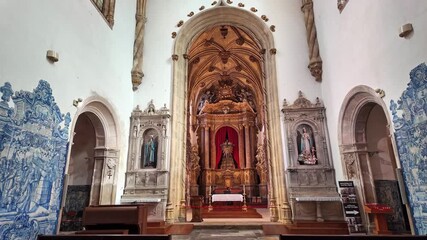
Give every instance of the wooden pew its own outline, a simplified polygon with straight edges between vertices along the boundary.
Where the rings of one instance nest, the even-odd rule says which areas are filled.
[[[100,205],[98,206],[92,206],[86,207],[84,211],[82,220],[85,230],[109,230],[113,229],[118,230],[128,230],[128,234],[143,234],[147,233],[147,206],[143,205]]]
[[[40,240],[75,240],[79,239],[86,240],[84,239],[91,240],[171,240],[172,236],[170,235],[158,234],[145,234],[137,235],[139,234],[129,235],[123,235],[113,234],[105,235],[107,234],[102,235],[86,234],[68,234],[66,235],[39,235],[37,239]]]
[[[293,234],[281,234],[280,237],[281,240],[364,240],[368,239],[373,240],[387,239],[392,240],[401,240],[422,239],[426,239],[426,236],[412,235],[313,235]]]

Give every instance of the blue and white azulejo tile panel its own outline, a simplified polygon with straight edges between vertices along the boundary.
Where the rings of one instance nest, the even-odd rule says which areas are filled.
[[[391,99],[390,108],[392,113],[398,152],[402,167],[404,179],[417,234],[422,235],[427,235],[427,67],[424,62],[410,72],[410,82],[397,103]]]
[[[55,102],[50,85],[45,80],[40,80],[37,87],[31,92],[22,90],[14,92],[10,83],[6,82],[0,88],[1,99],[0,104],[0,239],[36,239],[38,234],[54,234],[56,229],[62,194],[64,172],[67,153],[69,124],[71,120],[69,113],[63,115]]]

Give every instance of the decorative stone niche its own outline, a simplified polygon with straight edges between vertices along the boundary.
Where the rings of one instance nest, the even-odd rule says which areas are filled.
[[[167,129],[170,116],[169,111],[165,106],[156,111],[155,107],[152,100],[144,111],[140,110],[139,106],[132,112],[131,117],[129,140],[129,148],[125,181],[125,188],[121,200],[121,204],[146,204],[150,205],[149,215],[148,217],[149,221],[161,221],[165,220],[165,213],[166,207],[169,171],[165,160],[167,145]]]
[[[323,105],[317,97],[316,103],[312,103],[304,97],[300,90],[298,99],[290,106],[284,99],[282,112],[284,113],[284,124],[286,131],[288,148],[287,169],[286,173],[289,195],[294,221],[303,220],[314,220],[318,221],[331,220],[344,220],[340,199],[335,180],[335,174],[330,157],[329,139],[327,133],[325,110]]]

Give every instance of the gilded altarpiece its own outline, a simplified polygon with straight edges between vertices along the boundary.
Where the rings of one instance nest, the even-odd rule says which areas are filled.
[[[144,111],[140,110],[139,106],[132,112],[130,120],[129,148],[124,193],[121,198],[121,204],[136,204],[143,203],[151,206],[148,216],[149,221],[164,221],[166,208],[169,170],[165,161],[167,138],[167,129],[170,116],[169,111],[165,106],[156,111],[152,100]]]
[[[282,111],[284,114],[284,122],[286,130],[288,148],[287,169],[286,173],[290,202],[294,221],[303,220],[323,221],[326,220],[343,220],[342,206],[335,181],[335,174],[330,157],[329,141],[327,131],[325,108],[318,98],[315,103],[312,103],[304,97],[300,90],[298,99],[290,106],[285,99]]]
[[[262,201],[267,199],[267,183],[265,153],[263,142],[259,143],[261,139],[265,139],[262,132],[260,133],[256,124],[256,113],[247,101],[237,102],[230,100],[222,100],[215,103],[206,102],[201,109],[197,117],[199,125],[197,131],[198,141],[191,140],[193,143],[197,142],[197,145],[193,145],[190,156],[190,164],[193,168],[190,175],[190,196],[201,195],[208,199],[210,193],[222,193],[223,189],[230,188],[245,193],[249,203],[252,201]],[[196,163],[200,160],[200,165]]]

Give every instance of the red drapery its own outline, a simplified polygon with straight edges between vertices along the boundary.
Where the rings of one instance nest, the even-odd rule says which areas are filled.
[[[233,128],[229,127],[221,127],[217,132],[215,137],[216,153],[216,169],[219,168],[219,163],[221,159],[222,153],[221,144],[224,143],[225,139],[227,134],[230,143],[234,144],[233,149],[233,157],[237,164],[237,167],[240,168],[239,158],[238,139],[238,134]]]

